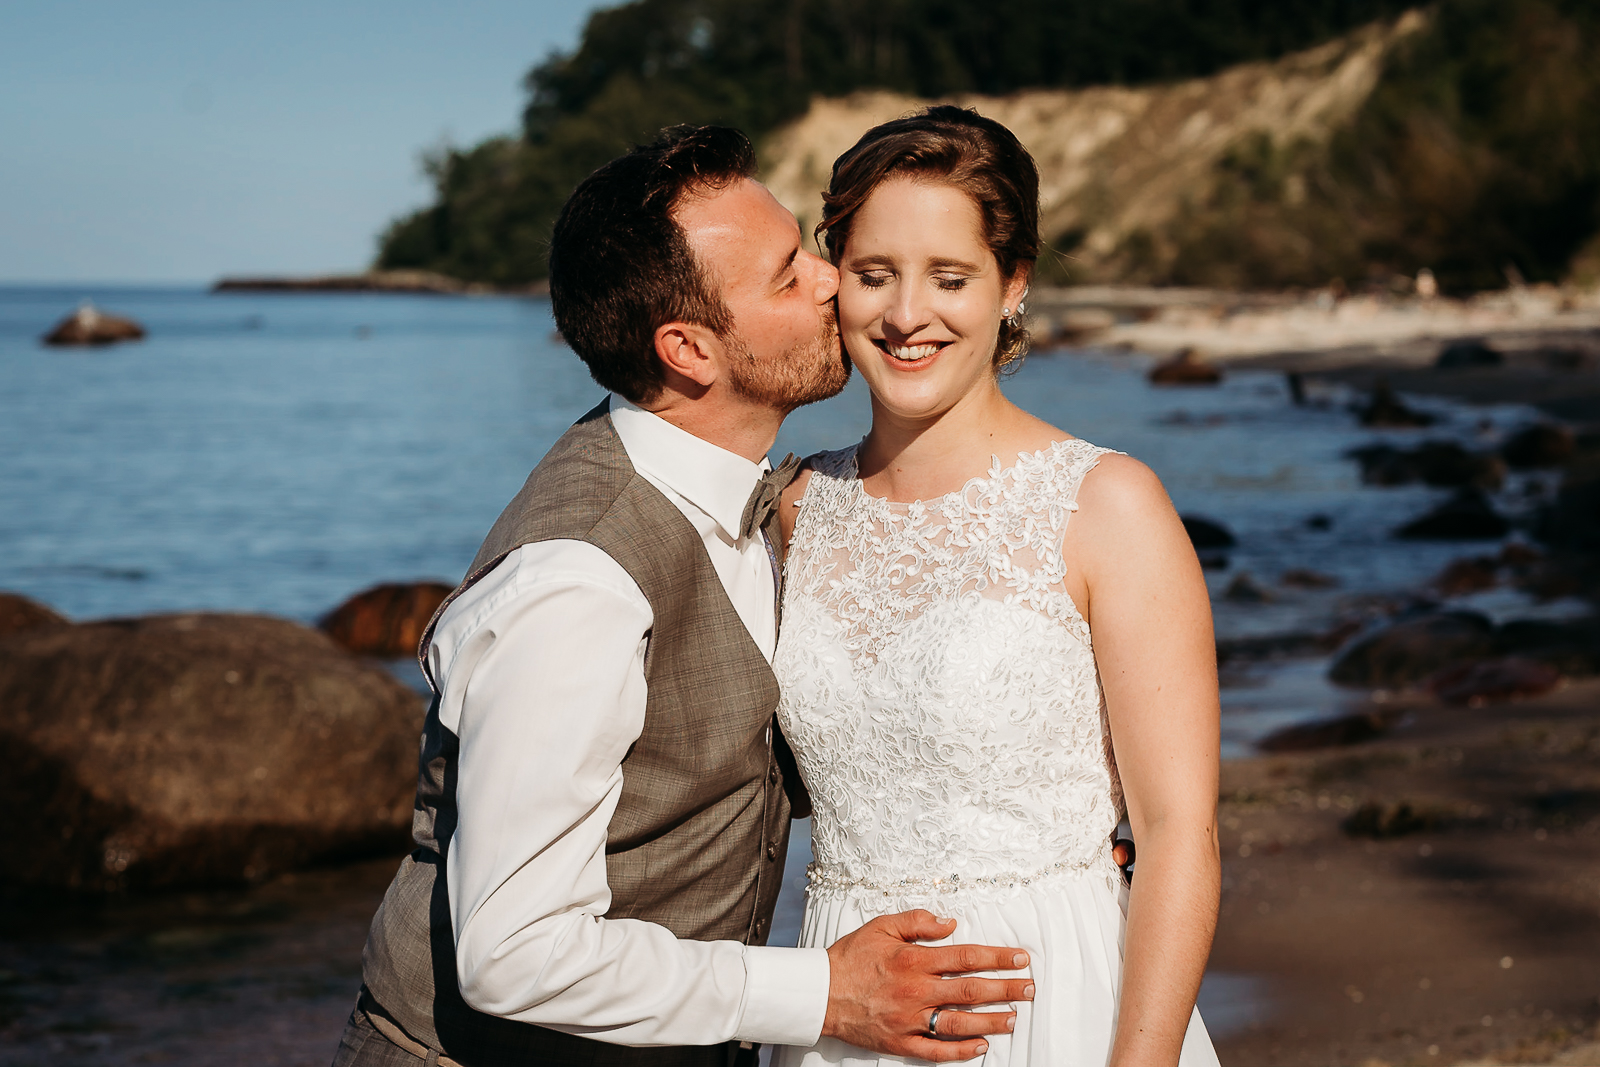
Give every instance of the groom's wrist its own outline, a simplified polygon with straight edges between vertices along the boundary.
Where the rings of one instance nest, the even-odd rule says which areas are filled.
[[[740,1018],[734,1039],[753,1043],[810,1046],[820,1037],[827,1010],[830,981],[830,965],[827,951],[816,947],[806,949],[746,946],[744,952],[746,978]]]

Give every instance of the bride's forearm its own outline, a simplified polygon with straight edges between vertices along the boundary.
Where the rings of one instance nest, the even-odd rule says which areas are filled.
[[[1130,894],[1117,1028],[1110,1067],[1171,1067],[1176,1064],[1211,946],[1220,892],[1220,857],[1214,820],[1208,826],[1193,822],[1149,826],[1138,838],[1137,876]]]

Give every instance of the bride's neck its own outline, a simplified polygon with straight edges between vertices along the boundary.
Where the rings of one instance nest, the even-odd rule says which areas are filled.
[[[997,383],[972,390],[946,410],[929,416],[908,417],[890,411],[873,398],[873,425],[858,454],[858,472],[870,493],[893,500],[929,499],[957,490],[970,479],[988,471],[992,455],[1006,454],[1006,443],[1014,434],[1013,427],[1022,411],[1003,396]]]

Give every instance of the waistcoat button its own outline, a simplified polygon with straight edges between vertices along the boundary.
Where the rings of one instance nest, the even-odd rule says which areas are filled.
[[[778,782],[779,774],[778,770],[775,765],[769,769],[768,779],[770,783],[774,783]]]
[[[767,858],[770,862],[776,859],[778,850],[775,844],[768,844],[766,851]]]

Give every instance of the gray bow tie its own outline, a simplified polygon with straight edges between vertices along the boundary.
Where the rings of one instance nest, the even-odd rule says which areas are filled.
[[[746,505],[741,519],[740,540],[748,538],[758,529],[762,528],[776,509],[782,493],[794,479],[799,466],[799,459],[791,453],[782,462],[778,467],[765,473],[756,484]]]

